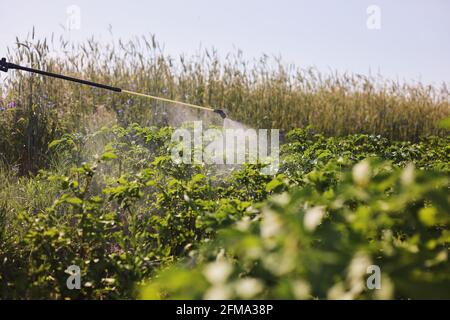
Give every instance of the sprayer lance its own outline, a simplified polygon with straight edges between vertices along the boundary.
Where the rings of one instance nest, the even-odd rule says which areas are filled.
[[[224,119],[227,117],[223,110],[219,109],[214,109],[206,107],[178,101],[160,97],[154,96],[126,90],[120,88],[107,85],[85,80],[54,73],[31,68],[25,67],[15,64],[6,61],[6,58],[2,58],[0,61],[0,71],[6,72],[10,69],[13,69],[25,71],[55,78],[61,79],[78,83],[90,86],[108,90],[116,92],[125,93],[161,101],[177,104],[207,111],[211,111],[217,113]]]

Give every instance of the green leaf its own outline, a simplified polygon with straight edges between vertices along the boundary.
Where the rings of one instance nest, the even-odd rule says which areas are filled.
[[[275,190],[279,187],[283,185],[283,182],[276,178],[275,178],[266,185],[266,191],[269,192]]]
[[[425,207],[427,208],[422,208],[419,212],[419,220],[425,225],[429,227],[430,226],[432,226],[436,224],[436,221],[437,211],[435,207]]]
[[[117,157],[114,153],[110,152],[106,152],[102,154],[101,159],[102,160],[106,161],[114,159],[118,158]]]
[[[56,139],[58,140],[53,140],[48,146],[49,149],[51,149],[57,146],[63,142],[63,140],[61,139]]]
[[[70,204],[77,205],[81,205],[83,202],[80,198],[76,197],[71,197],[64,200],[66,201],[66,202]]]

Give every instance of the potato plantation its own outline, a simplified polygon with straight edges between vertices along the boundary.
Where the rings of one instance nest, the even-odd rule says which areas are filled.
[[[170,156],[173,121],[182,108],[110,93],[70,83],[23,73],[12,73],[1,83],[0,122],[0,299],[409,299],[450,298],[450,138],[448,134],[450,107],[448,88],[404,84],[356,75],[322,75],[313,69],[301,69],[273,62],[268,56],[248,63],[239,52],[222,58],[213,52],[203,52],[197,57],[170,57],[165,55],[154,38],[137,38],[131,41],[102,45],[93,39],[77,45],[59,39],[18,39],[18,46],[9,51],[11,61],[192,103],[227,109],[231,118],[254,128],[282,128],[279,172],[275,176],[261,175],[261,163],[229,168],[207,165],[175,164]],[[82,284],[79,290],[68,290],[66,269],[72,265],[80,266]],[[381,289],[370,290],[366,285],[368,267],[374,265],[381,269]],[[205,116],[200,112],[188,115],[201,120]],[[51,55],[54,47],[63,55]]]

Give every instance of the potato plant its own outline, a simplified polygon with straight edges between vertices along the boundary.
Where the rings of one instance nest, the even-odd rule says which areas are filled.
[[[1,170],[3,187],[0,191],[0,294],[1,298],[100,299],[163,298],[289,298],[302,299],[325,298],[421,298],[448,297],[449,273],[449,137],[430,137],[417,142],[394,142],[380,136],[361,134],[328,138],[310,128],[291,130],[282,146],[280,171],[275,177],[260,174],[261,165],[247,165],[225,169],[209,165],[174,164],[170,156],[172,128],[157,128],[132,124],[127,127],[113,126],[89,133],[66,133],[49,144],[49,152],[55,155],[52,165],[33,176],[19,178],[8,170]],[[366,268],[370,265],[379,265],[382,275],[382,289],[370,291],[364,285]],[[67,268],[72,265],[80,266],[82,284],[78,291],[67,288]]]

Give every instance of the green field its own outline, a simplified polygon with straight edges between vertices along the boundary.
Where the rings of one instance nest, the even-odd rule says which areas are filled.
[[[171,135],[179,119],[199,119],[217,127],[217,120],[202,113],[184,111],[182,107],[130,97],[24,73],[10,73],[0,87],[0,298],[22,299],[153,299],[157,298],[214,299],[391,299],[450,298],[450,191],[450,142],[447,119],[450,115],[449,91],[445,85],[435,87],[419,84],[401,84],[384,79],[344,74],[323,75],[313,69],[300,69],[266,57],[248,62],[239,53],[223,58],[206,51],[194,57],[168,57],[153,38],[137,38],[132,41],[103,45],[93,40],[74,46],[65,41],[26,39],[10,50],[9,60],[19,64],[59,72],[154,95],[227,110],[230,118],[253,128],[281,128],[280,169],[275,176],[261,175],[262,164],[248,164],[226,168],[209,165],[175,164],[170,157]],[[81,290],[68,290],[66,269],[72,265],[81,267]],[[366,285],[368,267],[374,265],[381,267],[381,289],[371,290]],[[54,47],[64,55],[50,55]]]

